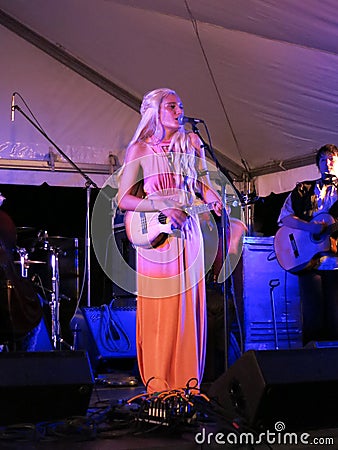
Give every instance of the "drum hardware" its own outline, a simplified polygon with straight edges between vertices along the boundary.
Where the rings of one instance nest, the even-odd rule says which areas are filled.
[[[21,267],[21,276],[25,278],[27,278],[28,274],[28,268],[26,262],[28,259],[28,253],[25,248],[17,248],[18,253],[20,257],[20,261],[15,261],[15,263],[19,263]]]
[[[24,248],[17,247],[16,250],[20,257],[19,261],[14,261],[14,264],[20,264],[20,269],[21,275],[24,279],[28,277],[28,270],[31,264],[45,264],[45,262],[41,261],[28,260],[29,256],[29,255],[26,249]]]
[[[45,304],[50,303],[45,300],[46,298],[46,293],[51,294],[52,294],[53,291],[42,284],[40,277],[36,274],[34,274],[31,278],[31,280],[35,286],[44,292],[44,296],[43,300]],[[63,294],[60,294],[59,297],[61,300],[70,301],[71,301],[71,298]]]
[[[35,228],[30,226],[19,226],[21,227],[16,227],[16,229],[17,233],[21,234],[22,233],[31,232],[35,230]]]
[[[38,232],[37,239],[39,244],[40,242],[40,246],[39,247],[44,250],[49,250],[50,246],[48,239],[48,234],[46,230],[41,230]]]
[[[25,265],[29,268],[30,265],[33,264],[46,264],[46,262],[44,261],[40,261],[34,260],[24,259]],[[19,261],[14,261],[15,264],[21,264],[21,262]]]
[[[60,248],[52,246],[48,242],[49,249],[51,253],[52,286],[51,293],[50,305],[52,322],[52,330],[51,334],[53,345],[55,350],[62,350],[62,344],[69,348],[71,351],[75,348],[64,341],[61,335],[60,320],[60,303],[61,297],[59,291],[60,282],[59,271],[59,256],[62,252]]]
[[[58,249],[52,247],[50,248],[51,254],[52,282],[52,288],[50,304],[52,320],[52,339],[53,345],[55,349],[59,349],[60,343],[60,331],[59,302],[59,268],[58,253]]]
[[[51,315],[51,337],[53,346],[55,350],[61,350],[63,345],[74,351],[74,347],[65,342],[61,336],[60,317],[60,299],[70,300],[70,298],[63,295],[59,292],[60,283],[59,256],[64,254],[61,248],[56,245],[52,245],[56,240],[48,236],[47,230],[40,230],[37,235],[32,251],[34,252],[36,248],[47,252],[50,259],[51,277],[51,290],[41,286],[42,290],[50,295],[49,304]],[[22,252],[23,265],[29,265],[30,261],[24,252]],[[32,261],[32,264],[40,262],[38,261]]]

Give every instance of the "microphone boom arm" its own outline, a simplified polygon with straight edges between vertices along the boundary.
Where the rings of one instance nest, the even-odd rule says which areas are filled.
[[[52,144],[55,148],[70,164],[76,171],[80,173],[82,177],[86,180],[86,187],[91,186],[98,188],[97,184],[84,172],[83,172],[81,168],[77,166],[77,164],[72,161],[57,145],[44,131],[44,130],[34,123],[34,122],[18,105],[14,105],[12,108],[19,111],[40,133],[41,134]]]
[[[214,153],[213,149],[212,149],[211,145],[208,144],[201,135],[201,134],[196,123],[191,123],[193,132],[198,135],[198,136],[202,142],[204,150],[205,149],[206,149],[212,158],[218,170],[220,170],[227,178],[241,201],[242,195],[238,190],[234,184],[233,178],[230,175],[229,171],[222,166],[220,164]]]
[[[90,288],[91,271],[90,256],[91,258],[90,231],[90,191],[91,187],[98,188],[97,184],[70,159],[56,144],[45,132],[42,128],[35,123],[18,105],[12,106],[12,111],[17,110],[25,117],[28,122],[32,124],[34,128],[50,142],[53,146],[69,163],[85,180],[85,186],[87,190],[86,203],[86,244],[85,248],[86,258],[85,272],[84,273],[87,278],[87,306],[90,307],[91,305],[91,286]]]

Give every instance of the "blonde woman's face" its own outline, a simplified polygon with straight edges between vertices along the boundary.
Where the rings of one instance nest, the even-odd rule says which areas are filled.
[[[183,104],[178,96],[174,94],[170,94],[164,97],[160,106],[160,120],[162,124],[165,129],[173,130],[177,130],[180,126],[178,120],[179,117],[184,114]]]

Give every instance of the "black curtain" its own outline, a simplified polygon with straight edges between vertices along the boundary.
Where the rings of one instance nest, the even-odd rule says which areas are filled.
[[[65,339],[71,340],[71,333],[69,322],[75,311],[82,284],[85,285],[79,306],[87,306],[87,299],[86,280],[84,280],[84,266],[86,226],[86,213],[87,193],[85,188],[71,187],[54,187],[45,183],[39,186],[0,184],[0,192],[6,199],[0,209],[8,214],[17,228],[17,247],[26,249],[30,260],[39,262],[31,264],[28,273],[29,279],[38,274],[47,290],[51,288],[50,252],[44,246],[44,242],[37,238],[46,232],[50,243],[60,249],[59,263],[60,267],[60,292],[63,296],[60,302],[60,319],[62,332]],[[101,268],[92,249],[91,256],[91,306],[98,306],[112,301],[112,284]],[[51,321],[49,307],[47,302],[44,307],[46,317],[46,321],[50,329]],[[95,189],[91,189],[91,210],[99,192]],[[107,210],[107,227],[110,226],[111,217]],[[73,248],[77,239],[79,248]],[[14,258],[20,259],[17,253]]]

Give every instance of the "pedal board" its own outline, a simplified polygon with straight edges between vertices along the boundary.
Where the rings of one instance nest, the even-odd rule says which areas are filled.
[[[138,412],[137,421],[152,424],[167,426],[182,424],[190,424],[194,419],[196,411],[193,404],[179,397],[170,397],[164,400],[157,397],[143,400],[140,406],[140,410]]]

